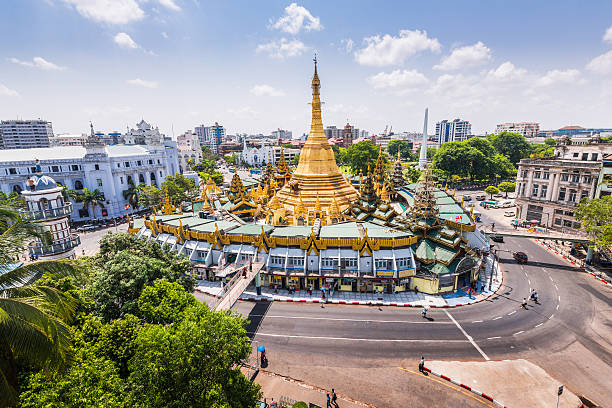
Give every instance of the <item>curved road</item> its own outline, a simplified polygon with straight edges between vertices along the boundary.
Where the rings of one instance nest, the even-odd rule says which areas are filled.
[[[304,367],[320,370],[325,366],[375,369],[382,360],[388,366],[414,363],[422,354],[429,359],[483,361],[489,359],[527,358],[539,365],[578,395],[584,395],[596,401],[612,401],[612,323],[609,318],[612,307],[612,290],[564,261],[529,239],[506,238],[504,243],[495,243],[504,273],[504,285],[497,295],[487,301],[470,306],[451,309],[430,309],[427,319],[422,319],[419,308],[406,308],[278,303],[238,303],[236,309],[252,321],[249,330],[258,344],[266,344],[271,361],[279,363],[271,365],[274,371],[315,381],[317,376]],[[521,307],[522,297],[528,297],[530,288],[537,288],[541,304],[530,302],[527,311]],[[529,263],[520,265],[513,261],[511,251],[521,250],[529,255]],[[384,381],[373,378],[371,382],[375,387],[384,386]],[[336,375],[355,375],[344,369]]]

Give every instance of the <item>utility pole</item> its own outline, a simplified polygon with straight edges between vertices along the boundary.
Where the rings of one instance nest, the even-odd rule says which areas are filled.
[[[558,408],[559,404],[559,399],[561,394],[562,395],[564,388],[564,387],[562,384],[560,387],[559,385],[557,396],[557,408]]]
[[[492,286],[493,274],[495,270],[495,265],[497,258],[497,253],[496,255],[497,250],[495,249],[493,249],[493,262],[490,275],[489,284],[489,290],[491,290]]]

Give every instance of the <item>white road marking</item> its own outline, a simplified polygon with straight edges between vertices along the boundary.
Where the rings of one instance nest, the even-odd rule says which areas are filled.
[[[437,342],[444,343],[448,342],[459,343],[467,343],[467,340],[455,339],[450,340],[434,339],[377,339],[359,338],[337,337],[316,336],[298,335],[294,335],[271,333],[267,333],[257,332],[256,336],[278,337],[287,338],[301,338],[308,339],[329,340],[340,341],[338,340],[354,341],[377,342]]]
[[[514,312],[508,313],[508,317],[509,316],[513,314],[517,312],[516,311],[512,311]]]
[[[534,327],[536,328],[543,325],[543,323],[541,323],[537,325]]]
[[[491,337],[487,338],[487,340],[498,339],[502,337],[498,336],[493,336],[495,337]]]
[[[531,288],[531,283],[529,278],[528,280],[528,283]]]
[[[420,324],[453,324],[449,321],[430,321],[426,320],[418,321],[394,320],[384,320],[362,319],[340,318],[317,317],[301,316],[293,316],[271,315],[264,315],[265,318],[295,319],[314,320],[344,321],[355,322],[389,323]]]
[[[493,320],[497,320],[502,318],[502,316],[499,316],[492,319]]]
[[[554,285],[557,291],[558,291],[558,287],[556,283],[555,285]]]
[[[475,342],[472,337],[468,335],[465,331],[446,309],[444,311],[452,322],[455,323],[455,324],[469,341],[477,350],[483,357],[486,361],[490,360],[490,359]]]
[[[482,320],[478,320],[476,321],[471,322],[473,323],[481,323],[484,321]]]
[[[554,314],[550,316],[549,319],[550,321],[554,316]]]
[[[558,310],[560,305],[558,304],[557,303],[556,310]]]
[[[524,333],[524,331],[520,331],[515,333],[512,335],[517,335],[523,333]]]
[[[560,302],[560,294],[558,297],[558,301]]]
[[[549,275],[550,280],[554,282],[552,277]]]

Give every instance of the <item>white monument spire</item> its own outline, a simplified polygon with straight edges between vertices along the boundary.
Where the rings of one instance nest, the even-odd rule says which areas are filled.
[[[427,165],[427,136],[428,114],[428,108],[426,108],[425,111],[423,131],[422,142],[419,161],[419,168],[424,169]]]

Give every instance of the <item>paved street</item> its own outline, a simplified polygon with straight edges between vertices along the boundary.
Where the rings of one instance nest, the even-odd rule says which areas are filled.
[[[426,398],[412,378],[397,378],[396,367],[401,366],[414,368],[419,357],[441,360],[470,360],[479,361],[524,358],[536,363],[578,395],[584,395],[601,404],[612,399],[612,351],[610,321],[612,290],[544,249],[529,239],[507,238],[505,243],[497,244],[501,265],[505,272],[504,288],[499,295],[479,304],[457,309],[431,309],[426,320],[422,318],[418,309],[385,308],[356,306],[239,302],[235,308],[252,322],[249,329],[255,341],[267,346],[271,371],[306,380],[323,387],[336,387],[354,398],[380,406],[404,406],[401,399],[393,398],[393,386],[401,386]],[[541,304],[530,302],[527,311],[520,307],[521,300],[529,295],[529,288],[537,288]],[[520,266],[512,259],[511,252],[519,249],[529,255],[530,263]],[[366,391],[370,388],[377,389],[376,396]],[[356,381],[355,375],[367,375]],[[365,374],[371,371],[380,373],[376,375]],[[367,385],[364,390],[356,384]],[[444,389],[460,396],[456,391]],[[484,214],[483,222],[489,222]]]

